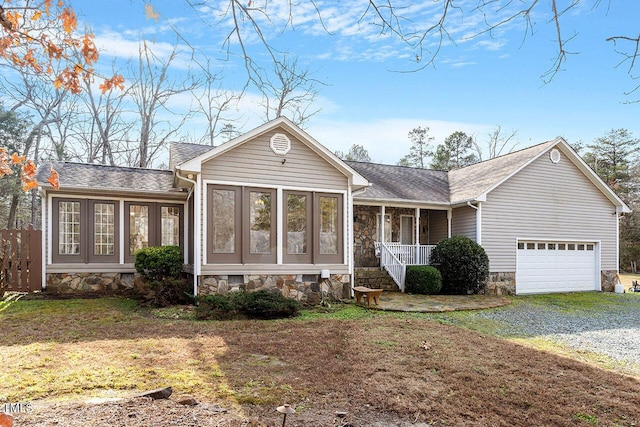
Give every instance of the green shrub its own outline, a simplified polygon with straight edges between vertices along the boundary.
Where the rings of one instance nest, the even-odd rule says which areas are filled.
[[[160,246],[158,247],[149,247],[138,250],[135,254],[135,267],[137,272],[147,279],[149,287],[151,288],[151,302],[156,306],[163,307],[175,304],[193,303],[193,298],[190,294],[191,288],[187,280],[181,278],[184,265],[184,260],[181,248],[178,246]]]
[[[261,290],[259,291],[245,294],[244,306],[243,308],[244,312],[248,317],[255,318],[269,319],[276,318],[291,317],[297,315],[299,310],[299,305],[297,301],[283,296],[279,291],[273,291]]]
[[[298,314],[300,309],[300,305],[297,301],[284,297],[280,292],[263,290],[253,292],[247,292],[243,291],[197,297],[198,305],[196,309],[196,318],[199,320],[223,320],[241,317],[264,319],[268,319],[292,317]]]
[[[410,293],[427,295],[439,293],[442,287],[442,278],[440,272],[435,267],[420,265],[411,265],[407,267],[405,281],[405,290]]]
[[[481,288],[489,273],[489,262],[488,257],[482,247],[467,237],[461,236],[454,236],[440,242],[433,250],[431,254],[431,264],[435,266],[440,272],[442,276],[442,293],[451,294],[464,294],[477,293]]]
[[[141,249],[135,252],[135,267],[137,272],[151,281],[161,281],[168,278],[179,278],[183,270],[184,264],[184,260],[181,248],[178,246],[155,246]]]

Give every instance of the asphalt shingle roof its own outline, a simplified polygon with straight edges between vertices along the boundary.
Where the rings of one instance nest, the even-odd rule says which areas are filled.
[[[98,188],[102,190],[146,192],[161,193],[175,193],[180,190],[175,189],[173,185],[173,172],[168,170],[147,169],[66,162],[60,162],[52,165],[59,174],[60,188],[89,189]],[[47,179],[49,175],[49,168],[46,164],[38,170],[38,182],[48,186]]]
[[[447,176],[447,172],[399,166],[369,163],[351,162],[345,162],[368,180],[373,185],[362,192],[358,192],[355,197],[359,199],[386,200],[396,200],[415,201],[442,204],[449,204],[449,188]]]
[[[170,148],[170,162],[169,169],[173,169],[175,166],[190,160],[214,148],[208,145],[195,144],[189,143],[171,143]]]
[[[474,199],[488,191],[549,148],[558,143],[556,139],[473,165],[448,172],[400,166],[346,161],[345,163],[369,181],[373,185],[355,194],[355,198],[360,200],[399,201],[439,204],[454,204]],[[181,190],[174,188],[174,176],[172,170],[158,170],[65,162],[53,164],[60,175],[60,188],[89,189],[135,192],[175,193]],[[172,143],[170,149],[170,161],[171,169],[212,149],[212,146],[184,143]],[[39,183],[47,185],[48,167],[40,167],[38,178]]]
[[[558,143],[556,139],[485,161],[459,169],[450,171],[448,176],[449,180],[449,184],[450,200],[452,204],[475,199],[511,175],[528,162],[535,158],[541,153]]]

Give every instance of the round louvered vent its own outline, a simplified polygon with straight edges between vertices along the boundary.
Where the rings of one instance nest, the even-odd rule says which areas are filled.
[[[286,155],[290,151],[291,147],[291,142],[289,138],[285,135],[281,133],[276,133],[271,137],[270,142],[270,146],[273,152],[279,155]]]

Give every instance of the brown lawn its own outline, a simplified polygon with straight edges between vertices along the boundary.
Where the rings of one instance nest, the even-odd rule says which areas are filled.
[[[335,411],[348,411],[348,421],[355,426],[376,425],[503,426],[629,426],[640,424],[640,383],[638,379],[462,328],[441,324],[422,317],[368,312],[352,306],[332,315],[277,321],[198,322],[190,320],[156,318],[127,300],[105,298],[92,300],[46,301],[20,301],[0,309],[0,402],[33,401],[33,413],[16,415],[16,425],[124,425],[128,426],[159,425],[281,425],[281,418],[274,408],[287,401],[298,410],[287,419],[287,426],[334,426]],[[92,406],[77,403],[91,397],[130,396],[140,391],[167,385],[173,386],[174,396],[192,395],[202,403],[194,408],[135,400]],[[202,413],[213,402],[228,409],[227,413]],[[242,424],[241,419],[254,419],[254,424]],[[51,405],[52,400],[73,403]]]

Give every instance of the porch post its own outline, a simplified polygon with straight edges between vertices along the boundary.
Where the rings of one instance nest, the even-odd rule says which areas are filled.
[[[415,259],[417,264],[422,264],[422,260],[418,257],[420,257],[420,250],[419,233],[420,213],[420,208],[418,207],[416,208],[415,209],[415,241],[414,239],[415,247]]]
[[[447,210],[447,214],[448,232],[448,238],[451,238],[452,232],[452,208],[448,208]]]
[[[386,209],[385,205],[381,205],[381,216],[380,221],[381,225],[380,229],[381,233],[380,240],[381,242],[385,242],[385,219]]]

